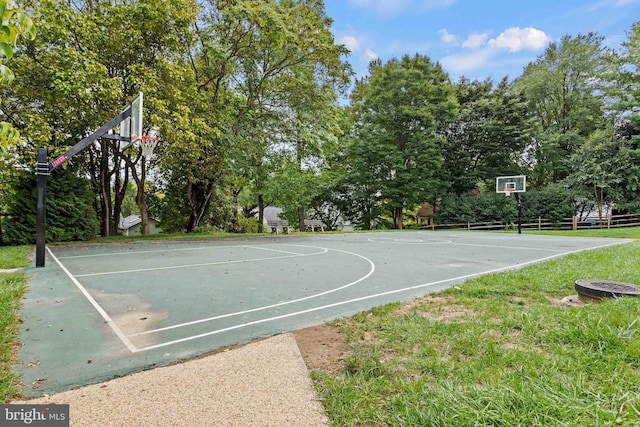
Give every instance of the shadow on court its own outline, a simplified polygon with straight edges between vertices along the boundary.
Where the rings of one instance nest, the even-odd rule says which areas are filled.
[[[145,241],[121,243],[53,246],[47,248],[47,268],[29,268],[29,289],[22,312],[20,359],[26,397],[50,394],[186,359],[230,345],[246,343],[254,339],[322,323],[390,302],[406,300],[445,288],[475,276],[519,267],[583,250],[628,242],[622,239],[607,239],[490,233],[454,232],[382,232],[370,233],[272,236],[192,241]]]

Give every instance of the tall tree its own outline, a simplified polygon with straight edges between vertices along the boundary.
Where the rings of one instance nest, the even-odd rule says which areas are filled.
[[[198,85],[198,94],[206,99],[209,116],[202,119],[216,135],[211,135],[216,147],[211,155],[219,159],[217,169],[203,167],[203,162],[209,162],[211,156],[192,156],[201,149],[195,146],[189,155],[196,162],[181,162],[188,177],[185,183],[192,210],[186,231],[192,231],[205,216],[212,196],[224,173],[237,176],[224,182],[240,186],[231,192],[238,195],[242,186],[252,182],[259,189],[265,176],[264,163],[273,144],[288,144],[285,122],[300,112],[291,101],[304,98],[298,105],[309,109],[325,97],[307,95],[309,86],[317,86],[328,92],[339,82],[345,80],[346,65],[339,59],[346,49],[335,45],[323,3],[317,0],[281,1],[250,1],[220,0],[210,4],[207,10],[207,26],[200,31],[201,50],[194,56],[192,63]],[[184,155],[175,151],[175,160],[181,159]],[[264,132],[263,126],[267,126],[272,136]],[[324,125],[323,121],[317,121],[318,126]],[[212,142],[200,144],[205,147]],[[209,171],[204,176],[200,171]]]
[[[38,28],[38,37],[28,43],[15,57],[15,70],[19,72],[20,77],[10,89],[10,95],[2,98],[2,113],[4,118],[20,130],[27,144],[23,144],[17,149],[21,164],[34,163],[36,148],[41,147],[48,148],[51,157],[57,156],[86,136],[90,131],[104,124],[118,111],[114,105],[117,85],[109,77],[106,68],[101,64],[95,51],[87,46],[86,39],[99,32],[90,20],[82,20],[80,12],[71,8],[67,4],[49,0],[30,2],[26,5],[33,11],[33,18]],[[82,163],[82,155],[72,161]]]
[[[32,20],[23,9],[18,8],[14,3],[1,0],[0,3],[0,84],[5,84],[9,83],[14,79],[15,75],[6,63],[13,57],[14,51],[20,36],[29,39],[35,38],[35,27]],[[6,122],[0,122],[0,156],[9,145],[13,145],[18,143],[18,134],[13,126]]]
[[[390,214],[397,229],[403,228],[404,209],[413,209],[415,205],[435,198],[443,185],[439,173],[442,163],[443,136],[457,109],[457,103],[449,79],[439,64],[433,64],[428,57],[417,54],[413,57],[405,56],[400,59],[392,59],[383,65],[379,60],[370,64],[368,77],[357,82],[352,101],[357,112],[355,124],[357,131],[354,153],[372,160],[372,164],[353,164],[361,169],[363,178],[373,177],[373,181],[357,183],[371,189],[365,198],[377,197]]]
[[[530,114],[535,118],[536,125],[531,153],[535,160],[535,167],[530,181],[533,186],[542,187],[550,183],[559,181],[571,173],[566,161],[569,157],[593,131],[604,126],[603,113],[603,99],[599,84],[607,74],[610,67],[607,48],[603,45],[603,38],[593,33],[573,37],[565,36],[558,42],[551,43],[542,55],[534,62],[527,65],[522,76],[515,81],[516,88],[525,94],[529,107]]]
[[[612,85],[614,91],[613,97],[616,101],[612,109],[617,113],[616,120],[620,135],[626,142],[625,146],[628,148],[632,163],[632,167],[626,171],[625,189],[623,203],[629,209],[640,209],[640,107],[640,49],[640,21],[633,24],[631,28],[627,33],[627,39],[622,44],[616,75],[616,85]]]
[[[569,161],[573,171],[566,180],[570,188],[574,190],[576,194],[585,193],[591,195],[591,201],[595,202],[599,218],[602,219],[605,213],[605,207],[622,199],[622,188],[630,171],[637,167],[634,163],[631,154],[623,140],[618,139],[612,126],[604,130],[596,130],[588,137],[583,145],[574,152]]]
[[[35,147],[48,147],[52,156],[56,156],[111,119],[140,91],[147,92],[146,119],[151,119],[158,103],[152,101],[158,96],[162,97],[164,88],[173,83],[168,69],[184,54],[183,46],[197,12],[195,2],[184,0],[170,2],[163,0],[145,0],[134,2],[105,2],[81,1],[69,3],[53,0],[36,0],[30,3],[41,35],[26,47],[15,63],[26,75],[15,87],[10,100],[3,102],[2,113],[18,127],[25,130],[24,135],[30,143],[26,155],[34,156]],[[82,164],[92,178],[104,235],[115,234],[121,200],[127,187],[127,164],[130,168],[139,153],[120,153],[117,145],[104,140],[98,147],[90,147],[71,161]],[[142,202],[139,207],[144,215],[145,206]]]
[[[444,152],[445,167],[449,175],[450,186],[449,191],[459,194],[478,188],[479,183],[490,184],[496,176],[521,174],[524,166],[523,154],[530,141],[529,131],[532,126],[523,97],[512,89],[505,78],[494,88],[493,82],[489,79],[482,81],[471,81],[462,77],[454,86],[460,108],[455,120],[450,126],[447,132],[447,141]]]

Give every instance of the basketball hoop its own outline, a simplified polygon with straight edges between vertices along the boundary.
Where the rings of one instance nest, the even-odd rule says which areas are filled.
[[[153,153],[153,151],[158,142],[158,138],[153,136],[147,135],[143,135],[139,141],[139,145],[142,151],[142,155],[145,157],[150,157]]]
[[[505,187],[504,189],[505,195],[505,196],[510,197],[512,192],[513,192],[514,188]]]
[[[150,157],[153,153],[154,149],[158,142],[157,129],[152,128],[148,135],[143,135],[139,141],[139,145],[142,151],[142,155],[146,158]]]

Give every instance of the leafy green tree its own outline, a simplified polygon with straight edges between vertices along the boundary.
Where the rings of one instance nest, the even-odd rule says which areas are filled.
[[[640,20],[632,25],[631,29],[627,33],[627,39],[622,44],[621,51],[616,55],[611,55],[612,59],[616,66],[614,76],[609,80],[614,80],[615,84],[610,85],[607,89],[606,93],[613,101],[610,107],[617,115],[616,119],[621,127],[630,126],[633,130],[640,129],[638,124],[640,113],[636,110],[640,102]],[[632,132],[627,136],[635,136],[636,132]]]
[[[10,82],[15,76],[11,69],[5,63],[12,58],[19,36],[29,39],[35,38],[35,27],[32,20],[24,10],[18,7],[10,0],[0,0],[0,82]]]
[[[615,121],[618,136],[625,141],[624,146],[630,156],[631,166],[624,174],[623,195],[617,204],[617,209],[636,211],[640,208],[640,114],[638,107],[640,103],[640,22],[635,22],[627,33],[627,40],[623,41],[621,51],[613,59],[617,60],[617,68],[614,77],[610,79],[616,82],[607,88],[607,94],[613,101],[610,107],[615,114]]]
[[[594,131],[585,142],[570,158],[570,162],[573,172],[567,177],[567,181],[571,188],[582,189],[586,192],[590,192],[600,219],[603,218],[605,206],[618,201],[622,198],[622,185],[625,181],[625,177],[634,166],[630,154],[623,141],[617,138],[613,127]]]
[[[189,31],[197,13],[196,2],[185,0],[170,2],[151,0],[132,2],[95,2],[91,1],[63,2],[56,0],[29,1],[40,35],[15,57],[15,66],[25,78],[11,88],[11,96],[3,99],[2,114],[22,131],[29,144],[24,153],[26,164],[38,146],[48,148],[51,157],[57,156],[91,132],[111,119],[140,91],[146,92],[145,121],[151,125],[159,107],[157,97],[163,100],[164,88],[174,83],[170,71],[188,48]],[[136,177],[136,167],[142,179],[137,180],[139,196],[144,196],[144,159],[140,160],[140,152],[132,150],[120,154],[119,145],[104,139],[99,146],[90,147],[71,161],[81,164],[92,178],[103,235],[116,234],[116,225],[129,177]],[[144,224],[146,209],[144,197],[137,197]]]
[[[378,60],[370,64],[368,78],[358,81],[351,100],[356,112],[355,133],[352,161],[355,172],[354,176],[363,179],[355,183],[364,200],[378,199],[386,211],[391,215],[395,227],[401,229],[403,225],[404,210],[428,200],[434,200],[444,185],[438,174],[442,164],[443,133],[456,113],[457,103],[451,85],[446,74],[438,64],[433,64],[427,56],[416,55],[391,60],[384,65]],[[367,161],[357,160],[358,155]]]
[[[573,217],[576,213],[576,208],[575,191],[562,184],[552,184],[542,189],[532,189],[521,195],[522,201],[522,212],[523,222],[534,223],[540,218],[552,221],[557,224],[566,219]]]
[[[18,8],[12,1],[0,0],[0,85],[9,84],[14,78],[16,74],[5,64],[14,56],[14,49],[17,45],[20,36],[28,40],[35,38],[35,27],[32,20],[23,9]],[[6,211],[7,195],[7,184],[11,171],[11,165],[5,156],[8,147],[17,147],[21,142],[19,131],[11,123],[4,121],[0,121],[0,243],[3,243],[2,216]]]
[[[16,45],[20,36],[29,39],[35,38],[35,27],[32,20],[25,11],[17,7],[10,1],[4,0],[0,0],[0,84],[5,84],[10,82],[14,79],[15,75],[11,69],[6,64],[13,56]],[[17,144],[19,141],[19,135],[17,131],[10,123],[4,122],[0,122],[0,156],[8,146]]]
[[[282,207],[283,211],[282,215],[292,224],[298,223],[299,219],[299,213],[298,211],[300,206],[310,206],[312,200],[320,191],[319,181],[321,176],[310,170],[300,170],[299,166],[297,162],[285,161],[279,169],[275,171],[274,176],[269,182],[269,186],[265,191],[265,195],[277,205]],[[304,225],[299,228],[304,230]]]
[[[560,181],[571,173],[567,160],[592,132],[603,127],[605,122],[603,115],[603,94],[599,85],[610,75],[611,63],[608,58],[609,52],[603,43],[603,38],[593,33],[573,37],[565,36],[558,42],[551,43],[543,54],[525,68],[523,75],[514,82],[516,89],[524,94],[529,105],[529,112],[534,117],[533,142],[530,155],[535,161],[530,181],[532,187],[541,188],[551,183]]]
[[[454,87],[460,108],[455,120],[451,124],[447,132],[447,142],[444,149],[445,167],[449,175],[449,190],[459,194],[478,188],[478,184],[482,182],[488,185],[495,180],[496,176],[524,173],[523,153],[531,141],[529,131],[532,125],[528,115],[527,106],[521,95],[512,89],[505,78],[494,88],[493,82],[489,79],[482,81],[471,81],[463,77]]]
[[[366,143],[366,137],[367,127],[360,125],[357,130],[358,136],[351,135],[346,140],[345,152],[341,159],[344,172],[335,187],[333,201],[339,209],[344,217],[350,221],[358,228],[367,230],[371,229],[376,225],[377,221],[384,213],[383,202],[379,191],[383,184],[380,179],[382,171],[378,160],[386,154],[384,147]]]
[[[302,0],[276,2],[258,2],[259,7],[269,9],[259,16],[268,16],[268,10],[272,10],[270,28],[261,24],[254,12],[248,11],[257,28],[252,35],[254,43],[238,58],[237,79],[244,83],[234,88],[242,101],[237,108],[239,112],[233,126],[231,149],[236,151],[234,166],[245,166],[241,170],[247,182],[255,187],[257,196],[259,223],[262,224],[264,204],[264,190],[271,170],[277,168],[277,162],[272,164],[271,159],[284,156],[300,165],[298,176],[304,176],[303,169],[308,165],[317,166],[321,161],[323,144],[334,137],[335,123],[335,107],[338,92],[344,89],[349,77],[349,67],[340,57],[347,52],[344,47],[336,45],[330,30],[331,21],[325,14],[323,2]],[[298,225],[303,228],[305,206],[298,206]],[[302,193],[298,200],[309,200]]]

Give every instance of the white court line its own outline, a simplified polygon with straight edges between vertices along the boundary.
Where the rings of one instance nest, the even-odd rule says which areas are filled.
[[[226,245],[220,245],[218,246],[203,246],[195,248],[158,249],[155,249],[151,251],[139,251],[133,250],[125,252],[113,252],[106,254],[71,255],[58,257],[58,259],[68,259],[93,258],[115,256],[122,256],[129,255],[127,256],[142,254],[152,254],[170,252],[203,251],[211,249],[245,248],[259,249],[272,250],[278,252],[283,252],[288,253],[285,251],[281,251],[274,249],[262,248],[258,246],[240,245],[224,246]],[[300,246],[298,245],[289,245],[292,246]]]
[[[159,253],[202,250],[217,249],[240,248],[246,247],[249,248],[260,248],[247,245],[219,245],[215,246],[193,247],[170,249],[160,249],[140,251],[132,250],[133,251],[94,254],[63,256],[57,257],[60,259],[73,259],[97,257],[122,256],[127,256],[141,254]],[[290,246],[296,246],[295,244]]]
[[[538,251],[557,252],[561,252],[565,249],[552,249],[532,247],[507,246],[499,245],[492,245],[454,242],[450,240],[441,240],[435,239],[431,240],[415,239],[414,240],[408,239],[377,238],[376,238],[369,238],[368,241],[376,243],[385,243],[408,244],[422,244],[426,245],[433,244],[450,244],[462,246],[469,246],[506,249],[527,250]]]
[[[218,265],[222,265],[249,262],[255,262],[269,260],[281,259],[310,256],[322,254],[327,252],[326,248],[323,252],[321,252],[310,254],[302,254],[292,253],[292,255],[248,259],[220,261],[213,262],[179,265],[159,267],[153,267],[141,269],[136,269],[113,271],[98,273],[77,274],[76,277],[89,277],[110,275],[123,274],[129,274],[141,272],[167,270],[189,268]]]
[[[59,259],[70,259],[85,258],[98,257],[121,256],[155,253],[168,252],[190,251],[199,250],[204,250],[222,248],[233,248],[242,247],[242,245],[227,246],[222,245],[218,246],[192,247],[183,248],[169,249],[162,249],[139,251],[134,250],[125,252],[102,253],[98,254],[75,255],[67,256],[60,256]]]
[[[197,324],[245,314],[260,311],[291,304],[319,297],[345,289],[355,285],[371,276],[375,270],[375,264],[370,259],[358,254],[346,251],[331,249],[333,251],[340,252],[356,256],[362,258],[370,264],[370,271],[362,277],[343,286],[319,293],[288,301],[232,313],[197,320],[174,325],[130,335],[128,336],[132,337],[154,333],[193,325]]]
[[[407,239],[390,238],[386,238],[368,238],[368,241],[375,243],[386,243],[409,244],[449,244],[454,243],[450,240],[436,239],[427,239],[429,240],[421,239],[413,239],[405,238]]]
[[[539,259],[518,264],[491,270],[428,283],[389,291],[338,302],[318,307],[314,307],[304,310],[273,317],[262,319],[200,334],[159,344],[138,349],[138,352],[154,349],[184,342],[250,326],[274,321],[344,305],[384,296],[425,288],[449,282],[464,280],[488,274],[517,269],[534,264],[575,253],[612,246],[625,243],[631,243],[630,242],[620,242],[610,243],[605,245],[581,249],[553,255]]]
[[[288,254],[300,256],[306,255],[304,254],[303,254],[287,251],[280,250],[271,248],[255,246],[245,245],[243,247],[254,249],[270,251]],[[295,246],[299,246],[301,245],[297,245]],[[325,252],[322,253],[326,253],[326,250]]]
[[[523,250],[542,251],[551,252],[561,252],[565,250],[563,249],[544,248],[528,247],[511,246],[493,245],[477,244],[465,243],[461,243],[453,242],[452,245],[465,246],[479,247],[494,248],[508,249]]]
[[[129,339],[120,329],[106,312],[80,283],[60,261],[56,257],[51,250],[47,247],[49,254],[76,286],[103,318],[104,320],[111,328],[129,350],[133,353],[140,351],[133,344]]]

